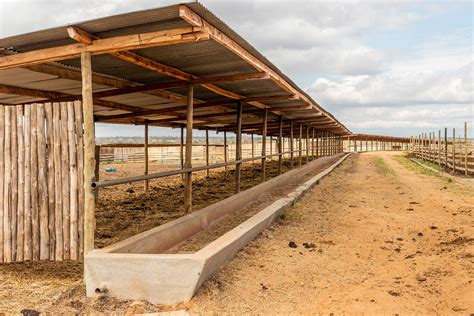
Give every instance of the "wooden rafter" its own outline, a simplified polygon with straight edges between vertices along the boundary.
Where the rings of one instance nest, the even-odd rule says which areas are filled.
[[[190,27],[184,28],[161,31],[139,34],[120,36],[110,38],[94,40],[91,44],[86,45],[81,43],[32,51],[8,56],[0,57],[0,70],[5,69],[28,66],[41,63],[61,60],[75,58],[79,57],[83,52],[89,52],[92,54],[100,54],[111,53],[125,50],[168,45],[205,40],[209,39],[209,35],[198,28]]]
[[[141,113],[140,112],[140,116],[155,115],[169,115],[173,112],[186,110],[187,106],[182,106],[177,106],[159,109],[145,110]],[[222,99],[224,100],[194,104],[194,109],[209,108],[213,107],[215,110],[219,110],[218,106],[233,104],[237,102],[232,99]],[[136,116],[136,114],[132,113],[127,113],[124,114],[96,116],[96,121],[112,121],[114,120],[128,118]],[[257,100],[261,101],[264,100],[280,100],[284,98],[291,99],[293,96],[282,96],[279,95],[275,96],[265,96],[250,98],[241,99],[242,102],[251,102]]]
[[[135,53],[127,51],[122,51],[118,54],[114,54],[116,57],[142,67],[176,78],[189,82],[200,79],[198,77],[180,70],[139,55]],[[86,45],[92,39],[96,41],[102,40],[92,34],[90,34],[74,26],[70,26],[68,29],[70,36],[77,41]],[[214,93],[234,99],[241,99],[246,97],[218,87],[212,84],[203,84],[202,86],[207,89],[214,92]],[[257,101],[248,103],[254,106],[261,108],[268,108],[268,106]],[[82,36],[87,36],[84,38],[80,37]]]
[[[4,85],[0,85],[0,93],[24,96],[49,100],[59,100],[66,101],[81,100],[83,95],[74,95],[58,92],[26,88],[14,86]],[[131,112],[136,114],[144,110],[144,109],[120,103],[113,102],[102,100],[94,100],[94,104],[105,107],[109,108],[118,109]]]

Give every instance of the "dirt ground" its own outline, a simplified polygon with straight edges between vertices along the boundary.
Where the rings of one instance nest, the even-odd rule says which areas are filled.
[[[183,204],[184,190],[181,176],[174,176],[149,181],[149,191],[145,193],[143,181],[103,188],[99,192],[99,197],[96,209],[96,247],[101,248],[186,215]],[[235,186],[235,176],[233,167],[227,170],[223,168],[212,170],[207,178],[205,171],[193,174],[193,210],[198,210],[221,200],[234,194]],[[143,174],[143,164],[130,163],[128,164],[115,164],[101,165],[100,179],[105,180]],[[261,169],[260,164],[247,163],[242,165],[241,174],[241,190],[245,190],[256,185],[261,182]],[[267,161],[266,174],[267,180],[277,175],[277,160]],[[170,167],[151,164],[149,173],[154,173],[169,170]],[[290,168],[290,162],[285,160],[281,171],[286,173]],[[104,171],[106,167],[117,167],[117,172],[109,173]]]
[[[260,313],[387,314],[470,314],[474,312],[474,238],[473,223],[474,191],[435,174],[426,172],[397,154],[397,153],[362,153],[351,158],[327,177],[286,214],[286,218],[260,236],[232,261],[207,281],[187,307],[193,312],[208,311],[242,313]],[[313,243],[315,248],[305,248],[302,243]],[[289,241],[295,242],[298,248],[289,248]]]
[[[184,309],[194,313],[204,312],[263,313],[268,314],[307,313],[430,314],[469,314],[474,312],[474,237],[473,226],[474,190],[422,169],[394,152],[359,154],[351,157],[310,191],[273,226],[260,236],[206,282],[191,302],[174,306],[156,306],[148,304],[134,311],[152,311]],[[59,263],[40,263],[0,264],[0,309],[15,312],[28,308],[58,313],[105,312],[125,312],[134,310],[132,301],[121,301],[110,298],[86,299],[84,295],[81,264],[71,262]],[[288,247],[290,240],[297,244],[297,248]],[[308,247],[304,248],[303,243],[312,243]]]

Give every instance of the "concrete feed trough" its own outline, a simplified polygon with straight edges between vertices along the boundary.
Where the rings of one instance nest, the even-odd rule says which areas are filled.
[[[104,294],[124,299],[146,300],[155,304],[170,304],[190,300],[197,290],[207,278],[235,255],[239,250],[250,242],[276,219],[284,209],[294,204],[303,194],[344,160],[348,155],[340,154],[338,161],[277,200],[238,226],[194,253],[172,254],[178,245],[197,233],[204,230],[211,224],[257,200],[260,196],[290,181],[302,181],[310,173],[332,158],[330,157],[319,158],[303,166],[271,179],[252,188],[232,196],[222,201],[173,221],[142,233],[108,247],[92,251],[85,258],[85,273],[87,296],[100,295]]]

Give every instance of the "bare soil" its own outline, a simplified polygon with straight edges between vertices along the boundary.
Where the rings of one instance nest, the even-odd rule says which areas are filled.
[[[448,180],[436,174],[431,174],[396,153],[363,153],[351,157],[310,191],[273,226],[267,230],[206,282],[191,302],[174,306],[158,306],[145,303],[137,309],[132,302],[105,297],[99,298],[85,298],[82,277],[82,263],[70,262],[51,262],[0,264],[0,311],[18,312],[26,308],[58,314],[73,313],[113,312],[124,313],[185,309],[193,313],[203,312],[264,313],[307,313],[428,314],[468,314],[474,312],[474,241],[473,222],[474,192],[471,188]],[[138,183],[130,187],[137,193],[126,193],[128,186],[119,189],[115,195],[101,191],[101,198],[115,199],[115,206],[103,210],[102,233],[108,233],[111,237],[101,237],[98,244],[103,246],[183,215],[170,206],[182,203],[177,192],[180,181],[178,176],[174,182],[159,184],[151,182],[151,186],[157,186],[144,198],[140,192],[144,183]],[[218,177],[223,187],[208,186],[209,193],[194,203],[200,208],[233,193],[233,174],[229,171],[228,177],[212,171],[211,177]],[[114,212],[123,219],[130,217],[130,222],[122,226],[114,216]],[[258,172],[249,183],[260,181]],[[302,243],[313,243],[314,247],[305,248]],[[127,212],[122,210],[123,205],[131,206]],[[288,247],[291,240],[298,248]],[[163,211],[153,213],[154,207]],[[202,187],[207,186],[203,178]]]
[[[349,159],[314,188],[287,214],[287,218],[265,232],[246,248],[233,260],[208,280],[187,307],[191,312],[212,311],[216,312],[280,314],[292,313],[303,314],[317,313],[328,314],[469,314],[474,312],[474,239],[473,222],[474,192],[471,188],[452,182],[438,175],[427,173],[397,153],[360,153]],[[302,243],[313,243],[315,247],[305,248]],[[288,247],[290,240],[297,244],[297,248]]]
[[[99,189],[99,197],[96,209],[96,247],[101,248],[186,215],[183,204],[184,188],[181,176],[174,176],[149,181],[149,192],[144,192],[144,181],[103,188]],[[235,190],[235,168],[223,169],[210,170],[209,177],[205,171],[193,174],[193,210],[198,210],[231,196]],[[101,165],[100,180],[106,180],[143,174],[142,164],[130,163],[128,164],[117,164]],[[261,182],[261,165],[248,163],[242,165],[241,176],[241,190],[245,190],[256,185]],[[277,160],[267,161],[266,178],[269,179],[278,175],[277,166]],[[160,172],[170,168],[151,164],[150,173]],[[289,161],[284,161],[282,172],[287,172],[290,168]],[[104,171],[105,167],[117,167],[117,172],[109,173]]]

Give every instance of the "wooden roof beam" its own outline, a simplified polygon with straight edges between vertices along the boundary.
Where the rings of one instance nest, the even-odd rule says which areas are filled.
[[[209,35],[205,32],[202,32],[200,28],[189,27],[184,28],[153,32],[139,34],[127,35],[95,40],[90,44],[74,44],[37,50],[8,56],[0,57],[0,70],[5,69],[28,66],[42,63],[67,59],[78,58],[82,52],[89,52],[93,54],[99,54],[112,53],[124,50],[137,49],[156,46],[160,46],[205,40],[209,39]]]
[[[182,111],[186,110],[187,106],[186,105],[182,106],[178,106],[160,109],[153,109],[149,110],[145,109],[142,113],[138,114],[141,116],[154,115],[165,115],[170,113],[170,111]],[[222,100],[204,103],[200,103],[194,104],[194,109],[198,109],[212,107],[217,107],[222,105],[226,105],[235,104],[237,100],[231,99]],[[125,113],[127,114],[110,115],[96,116],[96,121],[110,121],[120,119],[134,117],[138,115],[134,113]],[[263,96],[251,98],[245,98],[240,100],[243,102],[250,102],[256,100],[273,100],[285,98],[291,98],[291,96],[282,96],[278,95],[276,96]]]
[[[199,80],[198,77],[175,68],[160,63],[132,52],[126,51],[121,51],[122,52],[113,55],[118,58],[142,67],[151,70],[176,78],[186,81],[191,82],[194,80]],[[91,37],[93,39],[100,40],[96,36],[88,33],[74,26],[69,26],[68,30],[70,37],[84,44],[90,41]],[[223,89],[209,83],[210,84],[202,84],[203,87],[217,94],[234,99],[240,99],[246,97],[236,93]],[[257,101],[248,103],[254,106],[261,108],[268,108],[268,106]],[[208,37],[210,35],[206,33]],[[80,37],[84,35],[84,38]]]
[[[42,90],[26,88],[14,86],[4,85],[0,85],[0,93],[24,96],[48,100],[53,99],[66,101],[81,100],[83,95],[74,95],[58,92]],[[119,103],[102,100],[95,99],[93,104],[109,108],[118,109],[135,113],[139,113],[145,109]]]
[[[318,105],[313,102],[307,97],[289,83],[272,69],[251,54],[237,43],[231,39],[184,4],[181,4],[179,10],[179,14],[182,19],[192,26],[196,27],[200,27],[208,33],[211,39],[221,44],[259,71],[263,71],[268,73],[273,81],[288,92],[297,96],[302,100],[313,106],[317,110],[322,113],[323,113],[333,120],[336,121],[331,114],[327,112]]]
[[[173,81],[173,82],[153,84],[144,85],[100,92],[94,93],[94,97],[101,98],[120,95],[164,89],[168,89],[184,87],[188,84],[186,81]],[[239,74],[235,75],[203,78],[190,81],[194,85],[201,85],[206,84],[212,82],[228,82],[250,80],[268,79],[268,76],[264,73],[253,73],[249,74]]]

